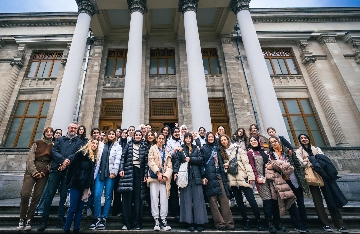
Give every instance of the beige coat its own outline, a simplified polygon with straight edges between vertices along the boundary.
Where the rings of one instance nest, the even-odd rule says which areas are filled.
[[[167,197],[171,196],[170,195],[170,191],[172,175],[173,170],[172,169],[171,155],[166,151],[166,156],[164,164],[164,167],[161,166],[162,162],[160,152],[159,154],[158,146],[155,144],[150,148],[148,156],[148,162],[149,170],[152,170],[155,174],[162,168],[163,175],[167,178],[166,185]],[[149,183],[154,182],[158,182],[158,180],[150,177],[150,172],[148,172],[148,178],[147,183],[149,187]]]
[[[311,163],[309,161],[305,162],[304,163],[304,159],[308,158],[309,155],[308,154],[303,148],[301,145],[296,151],[296,155],[302,167],[306,167],[309,163],[309,166],[311,166]],[[319,147],[311,146],[311,148],[313,155],[319,154],[323,154],[323,153]]]
[[[234,144],[229,147],[232,147],[228,159],[225,159],[224,162],[226,164],[236,156],[236,149],[238,149],[237,162],[238,160],[238,175],[234,176],[228,173],[226,168],[225,171],[227,174],[229,186],[232,187],[232,186],[239,187],[239,186],[248,187],[252,188],[252,184],[249,183],[245,181],[245,177],[249,181],[253,181],[255,180],[255,176],[252,169],[251,165],[249,164],[249,160],[245,151],[241,149],[240,145],[238,145]]]
[[[270,170],[266,169],[265,175],[266,173],[266,179],[270,181],[270,186],[272,198],[278,201],[279,210],[281,216],[285,215],[286,210],[290,208],[292,204],[296,201],[296,197],[290,187],[283,178],[279,171],[286,175],[290,176],[294,171],[294,167],[287,163],[283,161],[279,160],[273,160],[268,162],[274,167]]]

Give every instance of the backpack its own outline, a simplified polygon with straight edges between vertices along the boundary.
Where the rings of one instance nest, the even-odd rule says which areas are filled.
[[[188,184],[188,162],[185,162],[180,165],[177,177],[176,184],[177,184],[179,188],[185,188]],[[184,153],[185,157],[187,156]]]

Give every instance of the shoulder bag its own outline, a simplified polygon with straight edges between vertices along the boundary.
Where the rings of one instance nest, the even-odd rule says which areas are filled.
[[[229,165],[227,171],[227,173],[232,174],[230,175],[236,176],[238,173],[238,167],[239,165],[237,159],[238,152],[238,148],[237,146],[235,157],[229,161]]]
[[[178,173],[176,182],[179,188],[185,188],[188,184],[188,162],[183,162],[185,163],[181,163]],[[184,151],[183,152],[183,153],[186,159],[186,157]]]

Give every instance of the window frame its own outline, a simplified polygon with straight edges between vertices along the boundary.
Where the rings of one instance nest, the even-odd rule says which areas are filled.
[[[61,62],[61,60],[63,56],[63,52],[61,51],[53,51],[55,52],[49,51],[34,51],[31,56],[25,75],[26,78],[35,79],[57,78],[51,76],[54,66],[56,60],[57,61]],[[52,63],[47,76],[45,77],[37,77],[39,70],[40,67],[42,62],[48,62],[51,61]],[[34,62],[38,62],[38,64],[34,73],[34,77],[29,77],[29,75],[32,65]],[[50,54],[54,57],[46,58],[46,54],[50,55]],[[60,67],[59,65],[59,69],[60,71]]]
[[[127,57],[128,49],[109,49],[107,58],[106,63],[105,76],[112,77],[125,77],[126,73],[126,69]],[[122,70],[122,75],[115,75],[117,62],[118,59],[123,59]],[[111,75],[106,75],[107,71],[107,68],[109,59],[114,60],[114,67]]]
[[[274,74],[270,74],[270,76],[284,76],[301,75],[300,69],[297,63],[297,61],[292,49],[293,48],[262,48],[263,55],[266,62],[266,59],[270,59],[269,60],[272,70]],[[285,65],[287,70],[288,74],[277,74],[275,67],[273,63],[272,59],[283,59]],[[292,74],[286,59],[290,59],[289,58],[293,61],[295,69],[297,72],[297,74]],[[278,54],[279,55],[274,55],[274,54]]]
[[[29,146],[30,148],[35,139],[36,131],[38,127],[40,120],[40,119],[44,118],[46,119],[47,118],[47,114],[45,115],[41,115],[43,108],[45,103],[51,103],[51,100],[19,100],[16,105],[9,127],[7,131],[5,145],[7,144],[8,139],[13,123],[16,118],[21,118],[17,132],[13,142],[12,147],[17,147],[20,136],[20,134],[24,125],[25,120],[28,118],[36,118],[33,128],[31,136],[29,142]],[[40,102],[40,104],[38,110],[37,115],[27,115],[28,110],[31,103],[32,102]],[[22,115],[16,115],[16,113],[18,109],[19,104],[24,102],[25,104],[26,102]]]
[[[167,76],[176,75],[176,63],[175,52],[175,48],[151,48],[150,51],[150,58],[149,75],[152,76]],[[166,74],[160,74],[159,71],[159,60],[161,59],[165,59]],[[157,67],[157,73],[155,74],[151,74],[151,61],[152,59],[156,59]],[[174,72],[173,74],[169,74],[169,59],[174,59]],[[165,55],[161,55],[162,52],[163,50]],[[172,55],[171,52],[171,51],[173,51]],[[154,55],[151,54],[154,53]]]
[[[205,74],[205,75],[209,75],[213,76],[220,75],[222,74],[222,70],[220,66],[219,58],[218,53],[216,48],[201,48],[202,58],[202,59],[207,58],[209,66],[210,72],[209,74]],[[220,73],[214,74],[212,65],[211,60],[211,58],[216,58],[218,64],[219,72]],[[213,53],[217,55],[215,56],[210,54],[212,54]],[[209,55],[205,55],[205,52],[209,53],[207,54]],[[205,68],[204,71],[205,73]]]
[[[314,117],[315,120],[319,130],[321,138],[325,146],[327,146],[328,145],[322,129],[318,119],[311,104],[310,99],[306,98],[278,98],[278,101],[281,101],[283,105],[285,112],[286,113],[282,113],[282,116],[287,118],[292,136],[294,140],[294,142],[296,146],[300,146],[300,141],[299,143],[295,132],[295,131],[291,118],[291,116],[301,116],[304,122],[308,136],[310,137],[310,141],[312,145],[316,145],[312,133],[313,130],[310,127],[306,117]],[[290,114],[286,103],[286,100],[296,100],[297,103],[300,111],[300,114]],[[304,100],[308,101],[312,114],[305,114],[303,107],[300,100]]]

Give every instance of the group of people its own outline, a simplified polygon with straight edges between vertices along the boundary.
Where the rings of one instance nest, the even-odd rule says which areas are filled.
[[[302,233],[308,232],[306,208],[304,202],[304,194],[311,193],[317,213],[325,231],[333,232],[323,204],[323,196],[335,226],[340,232],[349,233],[343,223],[339,209],[348,202],[336,183],[337,172],[328,170],[333,166],[331,162],[318,147],[311,145],[309,136],[301,133],[298,137],[301,146],[295,150],[285,138],[276,134],[276,130],[271,127],[266,130],[270,138],[260,135],[257,124],[250,125],[249,134],[241,127],[230,137],[226,134],[224,126],[218,126],[216,134],[200,126],[197,133],[189,132],[185,126],[171,128],[166,125],[158,132],[153,131],[150,124],[140,125],[138,131],[133,125],[126,129],[109,129],[103,137],[99,128],[93,128],[90,133],[90,139],[86,138],[86,127],[72,122],[68,127],[66,135],[62,136],[58,129],[54,131],[50,126],[43,131],[43,139],[34,142],[29,152],[21,195],[19,230],[31,230],[31,221],[34,217],[35,210],[42,195],[44,202],[41,223],[37,231],[44,231],[47,227],[51,205],[57,190],[60,196],[57,227],[63,228],[65,233],[69,233],[73,222],[73,233],[79,233],[83,210],[86,205],[89,214],[94,213],[94,220],[88,229],[97,230],[105,229],[110,210],[113,202],[113,215],[122,214],[122,230],[142,230],[143,203],[148,202],[154,221],[154,231],[167,231],[172,229],[167,221],[168,214],[177,217],[180,222],[186,223],[189,231],[203,231],[208,220],[206,203],[209,204],[215,228],[219,230],[234,230],[235,226],[228,199],[235,199],[243,221],[242,229],[249,231],[252,227],[243,200],[245,196],[255,217],[258,230],[273,233],[278,231],[287,232],[281,220],[287,209],[295,230]],[[309,185],[304,177],[306,167],[316,168],[322,178],[323,185]],[[262,220],[257,201],[255,200],[254,187],[262,200],[266,225]],[[65,219],[65,202],[68,196],[70,203]],[[103,208],[100,201],[103,195],[105,199]]]

